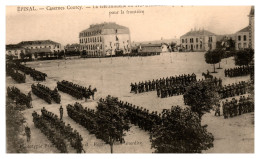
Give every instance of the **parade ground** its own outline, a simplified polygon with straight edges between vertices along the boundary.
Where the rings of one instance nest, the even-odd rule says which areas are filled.
[[[61,99],[61,105],[56,103],[48,104],[43,100],[32,94],[32,102],[33,108],[22,111],[28,125],[31,129],[31,141],[26,143],[28,153],[60,153],[39,129],[34,127],[32,115],[33,110],[39,113],[43,106],[49,111],[59,115],[59,107],[62,105],[64,109],[64,122],[71,125],[71,127],[77,130],[83,138],[83,147],[86,153],[110,153],[110,147],[101,140],[96,139],[95,135],[91,134],[83,127],[75,122],[67,116],[66,106],[77,102],[81,103],[84,107],[93,108],[97,107],[97,102],[101,97],[104,98],[108,95],[114,96],[119,98],[119,100],[125,101],[150,110],[160,112],[164,109],[169,109],[173,106],[178,105],[185,108],[182,95],[165,98],[158,98],[155,91],[142,93],[138,94],[130,93],[130,84],[136,82],[136,83],[166,77],[184,74],[190,74],[195,73],[198,79],[203,79],[202,72],[213,71],[213,66],[205,62],[204,56],[203,52],[180,53],[175,52],[173,53],[162,53],[158,56],[140,57],[87,58],[85,59],[80,58],[57,60],[28,62],[26,65],[47,74],[46,81],[40,83],[47,86],[52,89],[56,87],[58,81],[66,80],[87,87],[91,85],[92,89],[97,88],[94,100],[90,99],[86,101],[77,99],[60,91]],[[205,114],[202,118],[202,124],[208,124],[207,130],[214,135],[214,147],[202,153],[254,153],[254,113],[243,114],[232,118],[224,119],[221,109],[221,117],[214,116],[214,111]],[[149,133],[138,128],[138,126],[131,125],[130,131],[126,132],[125,143],[114,145],[114,153],[151,153],[155,151],[151,147],[151,143],[149,139]],[[223,85],[241,81],[247,81],[251,78],[249,76],[235,77],[224,77],[224,68],[235,68],[233,57],[222,59],[221,64],[222,69],[216,69],[218,73],[212,75],[223,79]],[[26,83],[20,84],[16,83],[9,75],[6,79],[6,87],[11,86],[15,86],[26,94],[30,91],[33,83],[38,84],[28,75],[26,75]],[[71,153],[76,151],[72,148],[67,150]]]

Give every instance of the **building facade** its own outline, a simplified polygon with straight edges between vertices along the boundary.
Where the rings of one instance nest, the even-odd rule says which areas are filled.
[[[62,44],[49,40],[39,40],[35,41],[23,41],[17,44],[6,45],[6,55],[11,55],[16,59],[21,59],[21,53],[23,53],[26,55],[24,56],[31,55],[32,59],[36,59],[40,57],[40,58],[47,57],[53,57],[57,55],[57,53],[62,52],[60,51],[64,50],[61,45]]]
[[[249,18],[249,47],[254,49],[254,34],[255,36],[254,28],[254,24],[255,26],[254,21],[254,6],[252,6],[250,12],[249,16],[248,14]]]
[[[38,49],[47,48],[51,50],[51,52],[59,52],[63,49],[60,43],[55,42],[50,40],[39,40],[35,41],[23,41],[17,44],[19,45],[26,49],[30,50],[31,49]]]
[[[130,32],[128,28],[117,24],[115,23],[100,23],[102,24],[89,25],[91,26],[87,29],[80,32],[79,35],[80,50],[82,51],[86,51],[87,55],[90,56],[104,56],[115,55],[117,51],[121,51],[124,53],[123,54],[132,52],[131,51],[131,43]]]
[[[236,50],[245,49],[245,48],[249,48],[249,26],[246,27],[242,29],[236,33]]]
[[[216,48],[216,40],[217,42],[216,34],[213,33],[203,29],[204,30],[192,30],[181,36],[180,39],[181,47],[182,51],[195,51],[195,52],[212,50]]]
[[[248,48],[253,48],[254,50],[254,6],[252,6],[250,12],[248,16],[249,18],[249,25],[246,27],[242,29],[237,32],[236,33],[236,50],[238,50]]]
[[[20,45],[14,44],[9,44],[11,45],[6,45],[6,55],[8,56],[12,56],[14,60],[15,59],[21,59],[21,53],[25,53],[26,52],[25,48],[21,47]]]

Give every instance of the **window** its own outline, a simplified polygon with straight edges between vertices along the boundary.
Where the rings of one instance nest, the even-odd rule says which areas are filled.
[[[247,39],[245,34],[243,38],[245,42]]]
[[[182,43],[184,43],[184,39],[182,39]]]
[[[100,42],[102,42],[102,38],[100,36]]]
[[[196,38],[196,43],[198,43],[198,38]]]
[[[244,44],[243,48],[247,48],[247,43],[244,43]]]
[[[241,41],[241,36],[238,36],[238,41]]]
[[[241,43],[238,43],[238,49],[241,49]]]

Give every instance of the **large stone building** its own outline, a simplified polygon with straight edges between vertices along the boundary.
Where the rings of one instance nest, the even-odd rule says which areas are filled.
[[[248,16],[249,16],[249,25],[242,29],[237,32],[236,33],[236,50],[248,48],[254,48],[254,6],[252,6],[250,12]]]
[[[39,49],[46,48],[50,49],[51,52],[59,52],[64,49],[61,46],[61,44],[50,40],[38,40],[34,41],[23,41],[17,44],[25,48],[26,49],[30,50],[31,49]]]
[[[236,33],[236,50],[247,48],[249,48],[249,26],[246,27],[242,29],[237,32]]]
[[[203,29],[201,30],[192,30],[188,32],[180,37],[181,49],[184,51],[205,51],[212,50],[216,48],[216,34],[213,33]]]
[[[41,57],[54,57],[56,52],[57,53],[58,53],[63,50],[61,44],[50,40],[38,40],[36,41],[23,41],[17,44],[14,44],[6,45],[6,55],[11,55],[16,59],[21,59],[21,53],[24,53],[25,56],[30,54],[33,60],[34,59]]]
[[[25,53],[26,52],[25,48],[21,47],[20,45],[14,44],[8,44],[10,45],[6,45],[6,55],[8,56],[12,56],[14,60],[15,59],[21,59],[21,53]]]
[[[123,54],[128,53],[131,51],[131,43],[130,32],[128,28],[117,24],[115,23],[103,23],[99,24],[91,25],[88,29],[84,30],[79,33],[79,37],[80,49],[81,51],[85,50],[88,56],[102,56],[115,55],[117,51],[118,52],[122,52]]]

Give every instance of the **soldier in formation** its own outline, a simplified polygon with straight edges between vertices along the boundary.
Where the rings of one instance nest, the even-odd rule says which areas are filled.
[[[31,94],[29,91],[28,95],[26,95],[23,93],[17,88],[13,86],[14,87],[8,87],[7,89],[7,93],[8,97],[15,101],[18,107],[18,105],[24,105],[28,108],[32,108],[32,106],[31,102],[32,102]],[[23,109],[25,108],[20,108]]]
[[[7,68],[7,75],[11,76],[16,82],[21,83],[25,83],[26,77],[26,75],[24,74],[19,73],[18,71],[13,69],[14,68]]]
[[[47,92],[46,89],[39,84],[36,85],[32,84],[31,87],[32,91],[37,97],[41,98],[47,102],[47,103],[51,104],[52,99],[51,94],[48,90]]]
[[[254,103],[252,99],[248,96],[247,98],[244,96],[240,96],[240,99],[238,100],[234,98],[233,97],[231,101],[230,102],[227,98],[225,102],[223,100],[222,104],[223,103],[222,107],[223,109],[223,115],[225,119],[246,113],[254,112]]]
[[[89,99],[91,95],[92,96],[94,100],[94,93],[97,91],[95,87],[92,91],[91,86],[91,85],[87,88],[71,82],[63,80],[64,81],[59,82],[58,80],[57,85],[58,90],[59,90],[65,93],[69,94],[74,97],[78,99],[83,99],[83,96],[85,99]]]
[[[254,70],[254,67],[252,66],[240,66],[242,67],[238,67],[227,69],[224,70],[225,76],[226,77],[232,77],[245,76],[249,74]]]
[[[56,147],[59,150],[63,153],[67,153],[68,152],[67,147],[67,141],[69,142],[72,147],[76,149],[77,153],[81,153],[83,149],[82,140],[83,140],[80,134],[69,125],[71,124],[66,125],[63,121],[58,118],[58,116],[53,113],[48,111],[43,107],[41,110],[42,115],[37,114],[35,111],[32,113],[33,119],[33,121],[36,127],[40,129],[47,137]]]
[[[188,75],[184,74],[177,76],[169,76],[171,77],[162,78],[154,80],[154,78],[151,82],[151,80],[143,82],[144,81],[137,83],[131,83],[131,91],[129,92],[140,93],[151,91],[154,91],[160,89],[164,87],[168,87],[176,85],[186,85],[192,82],[196,81],[196,76],[193,72],[191,75],[189,73]]]
[[[128,118],[130,120],[132,124],[139,126],[139,128],[140,128],[146,131],[152,131],[153,124],[154,125],[160,125],[162,121],[161,114],[156,111],[152,111],[150,114],[149,110],[142,107],[136,106],[127,102],[119,101],[118,103],[119,107],[120,107],[126,110],[126,118]],[[102,99],[101,100],[102,102]]]
[[[243,81],[242,81],[238,83],[227,84],[229,85],[224,85],[224,86],[219,88],[218,92],[220,96],[221,99],[237,96],[242,95],[247,93],[247,89],[250,84],[250,83]]]

